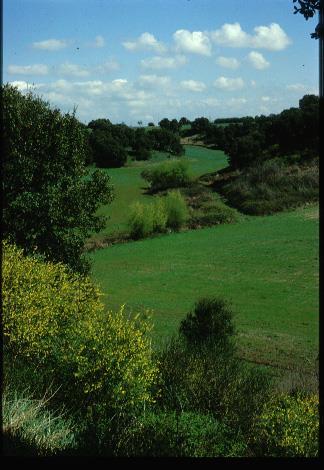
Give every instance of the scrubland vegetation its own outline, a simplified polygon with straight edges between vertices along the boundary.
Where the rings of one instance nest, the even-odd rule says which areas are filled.
[[[209,122],[207,118],[161,120],[158,126],[133,129],[102,118],[82,125],[73,114],[64,115],[31,93],[23,95],[8,84],[2,87],[4,107],[3,296],[3,428],[6,455],[69,455],[209,457],[313,457],[318,455],[319,412],[316,358],[318,349],[316,212],[318,195],[318,164],[317,141],[318,102],[315,96],[302,97],[299,106],[276,115]],[[85,246],[109,225],[108,214],[123,226],[110,238],[115,244],[87,255]],[[194,150],[181,144],[181,136],[194,136],[219,150]],[[287,384],[289,373],[308,374],[302,386],[296,379]]]

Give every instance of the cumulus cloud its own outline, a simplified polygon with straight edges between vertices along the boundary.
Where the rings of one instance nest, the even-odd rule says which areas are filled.
[[[202,32],[198,31],[191,32],[187,30],[182,29],[177,31],[172,35],[176,45],[176,50],[190,53],[199,54],[207,56],[211,56],[211,43],[207,33]]]
[[[9,83],[20,91],[24,91],[28,89],[31,86],[25,81],[14,81]]]
[[[270,101],[270,97],[268,96],[262,96],[261,99],[261,101],[265,102],[269,102]]]
[[[68,43],[66,40],[50,39],[42,41],[33,43],[33,48],[51,51],[55,51],[60,50],[67,47]]]
[[[138,78],[138,82],[141,86],[150,88],[153,87],[165,87],[170,85],[170,77],[165,76],[149,75],[142,75]]]
[[[214,81],[214,86],[217,88],[227,91],[232,91],[240,89],[244,87],[244,82],[242,78],[230,78],[221,76]]]
[[[256,69],[261,70],[263,70],[269,67],[271,65],[270,64],[264,57],[261,53],[255,51],[251,51],[248,55],[248,60],[251,65]]]
[[[47,75],[48,73],[48,67],[47,65],[39,64],[36,64],[32,65],[27,65],[23,66],[19,65],[9,65],[8,68],[8,73],[11,74],[35,75]]]
[[[59,66],[58,72],[63,75],[66,75],[80,77],[84,77],[89,76],[90,73],[88,69],[82,67],[76,64],[68,63],[64,63]]]
[[[206,89],[206,85],[202,82],[201,81],[189,80],[185,80],[180,82],[180,85],[183,89],[195,92],[201,92],[205,90]]]
[[[139,38],[133,41],[127,41],[122,43],[122,44],[126,49],[131,51],[144,50],[153,50],[159,53],[165,52],[166,49],[164,45],[160,42],[151,34],[147,32],[143,32],[139,37]]]
[[[218,56],[216,60],[216,64],[222,67],[232,69],[236,69],[240,66],[240,62],[235,58],[230,57]]]
[[[141,60],[141,63],[142,67],[146,68],[157,69],[174,69],[178,67],[182,66],[187,63],[187,60],[185,56],[181,55],[178,55],[174,57],[166,57],[156,56],[149,58]]]
[[[239,47],[262,48],[270,50],[283,50],[291,43],[291,39],[287,35],[283,29],[276,23],[272,23],[268,26],[258,26],[254,28],[254,35],[250,35],[243,30],[238,22],[232,24],[228,23],[224,24],[221,28],[210,33],[212,40],[217,44],[229,47]]]

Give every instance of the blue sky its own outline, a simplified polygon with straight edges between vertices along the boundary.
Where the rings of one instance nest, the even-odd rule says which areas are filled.
[[[64,112],[70,112],[76,106],[77,117],[83,122],[102,117],[132,125],[139,121],[156,123],[164,117],[179,119],[182,115],[192,119],[202,116],[211,118],[277,113],[286,108],[298,105],[298,100],[306,93],[318,94],[318,41],[309,38],[317,23],[317,17],[307,21],[300,15],[293,15],[293,0],[4,0],[3,82],[12,82],[23,92],[30,88]]]

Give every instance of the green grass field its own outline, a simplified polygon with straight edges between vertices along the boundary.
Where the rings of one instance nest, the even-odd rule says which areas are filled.
[[[251,361],[283,367],[306,367],[318,352],[318,205],[311,205],[296,210],[263,217],[243,217],[239,223],[164,235],[140,241],[117,245],[97,250],[89,255],[93,263],[92,275],[102,289],[106,306],[115,309],[125,303],[130,312],[147,308],[152,310],[154,324],[153,339],[156,346],[176,332],[180,322],[199,297],[210,295],[219,295],[231,301],[236,314],[235,319],[241,356]],[[101,208],[101,212],[110,216],[107,228],[96,236],[99,238],[114,231],[126,229],[126,224],[129,206],[134,200],[150,201],[151,196],[145,195],[145,181],[139,176],[142,170],[166,158],[165,154],[156,154],[150,162],[135,162],[124,168],[107,170],[116,189],[116,198],[111,205]],[[227,163],[225,153],[200,147],[186,146],[185,158],[189,160],[192,172],[197,176],[225,167]]]
[[[152,199],[151,196],[145,195],[146,181],[141,178],[140,174],[146,168],[153,166],[166,159],[168,154],[160,152],[154,152],[152,160],[133,162],[127,166],[120,168],[112,168],[106,170],[110,177],[115,189],[115,199],[110,205],[104,206],[97,213],[110,217],[105,229],[98,234],[94,235],[93,239],[99,240],[112,233],[118,231],[124,231],[127,227],[127,219],[130,205],[135,201],[148,202]],[[225,154],[221,151],[212,150],[200,147],[190,146],[185,146],[185,156],[179,158],[189,162],[192,173],[196,176],[223,168],[227,165],[227,159]]]
[[[305,359],[314,358],[318,349],[318,222],[315,205],[307,208],[265,217],[250,217],[237,224],[167,235],[99,250],[91,254],[93,265],[93,277],[100,285],[105,294],[104,299],[108,307],[115,308],[124,302],[132,310],[152,309],[155,328],[154,341],[158,344],[177,330],[180,321],[200,296],[219,295],[231,301],[236,312],[235,322],[238,330],[241,353],[247,359],[267,364],[289,367],[305,363]]]

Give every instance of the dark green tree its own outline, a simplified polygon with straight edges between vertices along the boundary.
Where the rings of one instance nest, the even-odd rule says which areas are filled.
[[[92,232],[97,232],[105,226],[105,218],[95,215],[100,204],[108,204],[112,199],[112,188],[109,183],[109,177],[99,171],[89,174],[85,168],[86,146],[84,129],[73,113],[62,115],[58,109],[51,109],[49,105],[31,92],[23,96],[16,88],[8,84],[2,87],[3,121],[3,228],[3,236],[20,246],[28,253],[38,253],[50,260],[67,264],[72,270],[86,272],[90,267],[82,254],[85,240]]]

